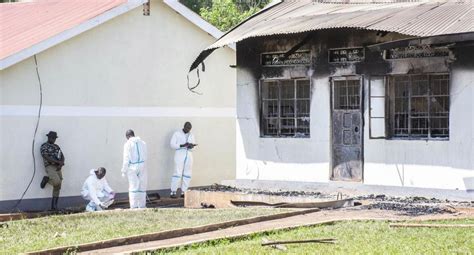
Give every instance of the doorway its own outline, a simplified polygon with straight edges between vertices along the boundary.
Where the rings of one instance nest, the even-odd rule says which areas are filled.
[[[338,181],[347,181],[362,182],[363,178],[363,151],[362,136],[363,132],[362,109],[362,78],[358,76],[349,76],[345,77],[333,77],[331,84],[332,103],[331,107],[332,127],[332,159],[331,180]]]

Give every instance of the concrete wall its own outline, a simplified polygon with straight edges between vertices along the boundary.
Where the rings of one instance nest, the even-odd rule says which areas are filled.
[[[43,109],[34,150],[36,158],[37,173],[25,199],[51,197],[51,187],[41,190],[39,184],[44,174],[39,148],[46,139],[45,134],[50,130],[57,130],[59,137],[57,141],[66,156],[66,164],[63,169],[64,179],[61,196],[77,196],[90,169],[101,166],[108,170],[107,177],[111,186],[119,192],[126,192],[128,188],[127,180],[120,177],[122,150],[125,139],[124,132],[131,127],[148,145],[149,156],[148,167],[148,190],[169,189],[173,164],[172,159],[174,151],[169,148],[169,140],[174,131],[181,128],[185,121],[191,121],[198,146],[195,150],[192,186],[206,185],[235,177],[235,70],[228,66],[235,63],[235,51],[227,48],[218,51],[205,63],[213,67],[201,74],[201,85],[198,89],[203,95],[193,94],[187,90],[186,76],[189,66],[202,49],[213,42],[214,38],[159,1],[153,1],[151,15],[143,16],[141,7],[126,13],[37,55],[38,67],[43,87]],[[19,199],[33,172],[31,148],[39,101],[39,88],[33,57],[0,72],[0,173],[0,201]],[[197,81],[194,72],[190,75],[192,83]]]
[[[366,51],[366,61],[361,63],[338,65],[328,65],[328,48],[359,47],[404,38],[404,36],[393,33],[383,36],[377,35],[375,31],[362,31],[346,29],[316,32],[310,42],[301,48],[311,50],[313,61],[312,65],[307,67],[261,67],[260,62],[260,53],[266,52],[286,51],[301,41],[304,35],[278,36],[245,40],[237,45],[237,113],[238,119],[237,134],[237,179],[274,180],[329,182],[331,157],[330,76],[357,75],[364,77],[365,98],[364,103],[364,183],[368,184],[455,189],[474,189],[470,183],[474,177],[472,126],[474,121],[472,99],[474,90],[472,89],[474,70],[472,62],[469,58],[473,48],[459,48],[454,54],[456,59],[430,59],[428,64],[421,60],[391,62],[383,60],[380,53]],[[419,140],[369,139],[368,89],[368,76],[414,72],[409,66],[415,66],[417,70],[423,70],[427,72],[451,71],[450,139],[445,141]],[[304,76],[310,78],[312,83],[311,120],[310,138],[260,138],[258,88],[258,81],[263,78],[290,78]]]

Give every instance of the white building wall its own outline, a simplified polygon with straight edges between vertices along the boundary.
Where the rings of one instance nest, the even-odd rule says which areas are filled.
[[[148,171],[149,175],[148,190],[168,189],[173,165],[172,159],[174,151],[169,148],[169,140],[174,131],[181,128],[185,121],[192,121],[198,146],[195,150],[192,186],[206,185],[235,177],[235,70],[228,66],[235,64],[235,52],[228,48],[217,51],[206,63],[214,67],[201,74],[200,96],[187,90],[186,76],[190,64],[202,49],[213,42],[214,38],[159,1],[152,1],[151,16],[143,16],[140,7],[60,44],[37,55],[39,72],[43,86],[43,111],[34,148],[37,170],[32,186],[24,198],[46,198],[51,196],[51,188],[40,189],[39,184],[44,174],[39,148],[46,139],[45,134],[50,130],[58,131],[58,142],[66,157],[66,164],[63,169],[64,179],[60,196],[77,196],[90,169],[101,166],[108,170],[107,177],[111,186],[119,192],[126,192],[128,188],[127,180],[120,177],[122,149],[125,138],[125,131],[130,128],[147,143],[149,152]],[[0,201],[19,199],[33,173],[31,146],[39,101],[39,87],[33,58],[29,58],[0,72],[0,174]],[[191,73],[191,83],[196,81],[195,73]]]
[[[454,67],[451,73],[450,102],[450,135],[449,140],[440,141],[428,140],[391,140],[369,139],[369,131],[366,124],[364,151],[365,156],[364,175],[364,183],[370,184],[416,187],[453,189],[465,190],[474,188],[467,183],[474,177],[473,152],[473,129],[473,110],[474,106],[472,102],[474,70]],[[365,116],[365,123],[369,123],[367,110]],[[366,82],[366,91],[368,86]]]
[[[238,120],[237,129],[237,166],[236,179],[272,180],[305,181],[316,182],[327,182],[329,178],[329,160],[330,153],[328,144],[330,139],[329,124],[330,119],[329,111],[323,111],[319,109],[329,109],[329,84],[327,79],[312,79],[311,122],[310,138],[261,138],[260,133],[258,97],[258,83],[245,68],[239,68],[237,72],[237,116]]]
[[[349,75],[357,75],[357,68],[353,65],[321,71],[315,74],[309,72],[307,77],[312,77],[311,126],[311,138],[260,138],[258,86],[258,80],[263,73],[258,58],[261,50],[267,52],[287,50],[300,41],[280,37],[273,41],[269,39],[246,41],[239,46],[243,53],[237,53],[248,58],[239,63],[237,75],[237,179],[321,182],[328,182],[330,177],[331,148],[330,133],[330,76]],[[368,92],[368,82],[365,78],[364,133],[364,184],[449,189],[474,190],[474,121],[473,88],[474,68],[459,60],[452,65],[450,94],[450,139],[442,141],[380,139],[369,139]],[[445,60],[438,59],[422,68],[430,73],[445,67]],[[326,41],[311,45],[313,54],[317,55],[322,51],[327,51]],[[359,46],[357,36],[364,37],[364,35],[354,31],[353,38],[346,38],[350,46]],[[401,73],[409,71],[405,65],[393,65],[392,72]],[[287,72],[275,71],[277,77],[284,79],[293,77]],[[396,35],[390,35],[386,40],[402,39]],[[249,47],[257,57],[251,58]],[[362,41],[366,40],[368,45],[371,38],[363,38]],[[426,61],[421,59],[415,63]],[[322,58],[322,63],[328,59]]]

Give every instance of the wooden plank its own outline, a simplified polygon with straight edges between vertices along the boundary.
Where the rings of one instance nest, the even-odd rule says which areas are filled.
[[[319,202],[307,202],[285,203],[269,203],[258,201],[237,201],[231,200],[232,204],[240,206],[269,206],[277,208],[321,208],[319,209],[326,208],[340,208],[346,206],[351,206],[353,199],[344,199],[342,200],[323,201]]]
[[[262,243],[261,245],[264,246],[280,245],[285,244],[291,244],[310,243],[330,243],[334,244],[336,241],[336,239],[332,238],[327,238],[323,239],[315,239],[299,240],[295,240],[277,241],[270,241]]]
[[[396,223],[388,225],[393,228],[474,228],[474,224],[409,224]]]

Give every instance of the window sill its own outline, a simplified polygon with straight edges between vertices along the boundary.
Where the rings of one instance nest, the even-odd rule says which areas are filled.
[[[288,136],[260,136],[260,138],[269,139],[308,139],[312,137],[309,136],[300,137]]]
[[[390,138],[385,138],[385,140],[402,141],[426,141],[424,142],[433,141],[449,141],[449,138],[415,138],[397,137],[392,137]]]

